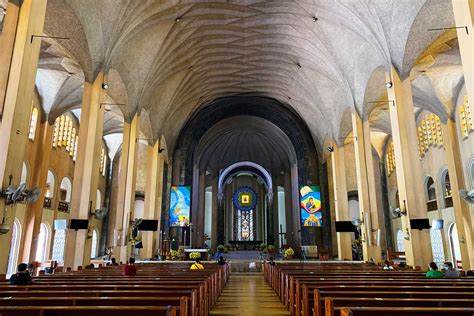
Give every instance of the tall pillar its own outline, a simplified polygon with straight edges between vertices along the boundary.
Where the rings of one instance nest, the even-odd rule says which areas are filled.
[[[129,225],[134,207],[135,199],[136,171],[136,166],[138,151],[137,141],[139,133],[139,115],[135,113],[135,115],[130,123],[124,121],[124,128],[122,148],[119,170],[119,185],[118,190],[115,228],[122,237],[123,239],[130,234],[127,234]],[[126,262],[130,251],[128,246],[128,240],[123,240],[121,244],[116,246],[114,250],[114,256],[123,262]]]
[[[372,149],[370,138],[370,123],[368,120],[363,123],[358,113],[352,113],[353,135],[355,136],[354,143],[358,193],[359,199],[362,238],[363,260],[367,261],[371,258],[377,262],[381,262],[381,247],[376,245],[373,239],[373,232],[380,228],[379,221],[377,199],[375,184],[374,166],[373,162]]]
[[[28,126],[31,108],[31,104],[34,94],[36,72],[40,49],[41,41],[37,40],[30,42],[32,34],[42,34],[46,8],[46,0],[24,0],[20,8],[9,3],[7,15],[5,19],[5,27],[2,32],[0,44],[0,59],[2,66],[0,72],[0,116],[1,120],[0,127],[0,176],[3,190],[10,184],[10,174],[12,178],[11,184],[16,186],[20,184],[22,165],[28,134]],[[0,248],[0,273],[5,273],[8,262],[9,246]],[[0,245],[10,245],[11,231],[0,236]],[[0,214],[4,216],[5,206],[5,199],[0,199]],[[14,216],[9,216],[6,220],[7,225],[12,226]],[[15,212],[15,207],[11,206],[11,211]],[[9,73],[3,72],[6,67]]]
[[[78,137],[78,146],[74,171],[74,175],[71,199],[71,206],[70,219],[89,219],[91,205],[95,208],[99,178],[100,174],[99,169],[102,145],[102,141],[104,117],[104,107],[100,105],[105,99],[105,94],[102,88],[104,80],[104,74],[101,70],[93,83],[84,82],[84,87],[81,111],[80,125]],[[70,267],[75,269],[79,266],[84,266],[90,262],[91,239],[88,236],[88,230],[69,230],[67,238],[65,253],[64,267]]]
[[[410,226],[410,219],[423,218],[427,218],[427,214],[423,185],[423,181],[421,172],[422,168],[417,145],[417,133],[413,103],[411,82],[409,78],[402,82],[395,68],[392,65],[390,73],[387,76],[387,81],[392,81],[392,87],[387,89],[389,102],[389,108],[391,125],[395,156],[397,183],[398,190],[402,208],[404,208],[404,200],[406,204],[406,216],[401,217],[403,232],[408,235],[405,239],[405,249],[407,265],[414,267],[419,266],[425,269],[427,264],[432,261],[432,256],[429,230],[412,230]]]
[[[145,194],[145,211],[144,218],[152,220],[160,218],[158,212],[161,206],[158,202],[158,198],[160,194],[159,187],[159,183],[162,179],[162,175],[159,174],[159,169],[160,161],[159,154],[160,142],[156,141],[154,145],[149,145],[147,149],[147,168]],[[156,232],[147,231],[143,231],[142,236],[143,248],[141,253],[143,258],[152,258],[158,241],[154,238],[158,238]]]
[[[474,96],[474,26],[474,0],[452,0],[453,10],[456,27],[463,27],[457,29],[457,36],[461,58],[467,94],[470,102],[473,104]],[[468,33],[466,31],[465,25],[467,27]]]
[[[52,135],[55,127],[47,122],[39,124],[40,130],[38,144],[35,154],[35,159],[32,168],[32,177],[31,186],[40,188],[40,194],[38,200],[34,203],[27,205],[26,214],[25,227],[22,242],[23,246],[22,254],[23,262],[34,262],[37,248],[37,243],[39,234],[43,211],[47,180],[48,170],[50,159]]]
[[[445,145],[445,153],[448,166],[449,178],[451,186],[455,220],[459,238],[459,243],[461,254],[463,271],[472,270],[474,267],[474,248],[473,244],[474,240],[472,221],[469,205],[460,198],[459,190],[465,188],[465,182],[462,162],[457,133],[457,125],[455,121],[450,118],[449,117],[447,123],[442,123],[443,140]]]
[[[212,221],[211,236],[209,236],[211,239],[211,243],[210,245],[211,249],[215,251],[217,246],[218,246],[218,229],[222,224],[222,223],[218,221],[220,217],[218,214],[219,210],[218,197],[218,178],[213,176],[212,181]]]
[[[349,215],[349,208],[347,192],[346,174],[344,156],[344,146],[341,147],[333,146],[333,151],[331,154],[333,177],[333,183],[335,202],[335,207],[336,221],[346,221],[350,220]],[[337,233],[338,260],[352,260],[352,237],[350,233]]]

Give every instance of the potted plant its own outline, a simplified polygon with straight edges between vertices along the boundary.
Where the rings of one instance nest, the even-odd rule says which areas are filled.
[[[189,256],[189,258],[193,260],[200,259],[201,257],[201,253],[199,252],[191,252]]]
[[[293,259],[294,251],[291,247],[290,247],[286,249],[284,253],[284,257],[286,260],[290,260]]]
[[[171,260],[175,260],[178,259],[179,255],[180,255],[178,250],[171,250],[170,253]]]
[[[218,253],[224,253],[225,251],[225,246],[221,244],[217,246],[217,249]]]
[[[267,249],[268,254],[274,254],[276,253],[276,249],[275,246],[271,245],[269,245],[268,244]]]

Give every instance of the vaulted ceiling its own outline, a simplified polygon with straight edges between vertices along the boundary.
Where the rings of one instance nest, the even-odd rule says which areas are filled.
[[[376,110],[368,103],[384,96],[385,71],[392,63],[403,77],[420,76],[414,82],[417,107],[435,109],[440,115],[450,115],[443,99],[453,86],[459,85],[460,65],[455,43],[444,40],[445,46],[432,47],[431,55],[421,56],[442,33],[427,30],[455,25],[450,0],[301,0],[279,1],[237,0],[233,1],[173,0],[49,0],[44,32],[49,35],[70,37],[61,41],[46,40],[43,44],[37,82],[37,87],[50,120],[64,111],[79,108],[83,81],[93,81],[100,68],[107,71],[110,88],[107,93],[111,101],[122,104],[106,114],[106,132],[116,133],[132,113],[144,111],[143,133],[157,138],[164,134],[170,149],[174,146],[177,136],[190,115],[203,105],[220,97],[247,94],[274,98],[292,107],[306,122],[318,147],[329,137],[336,139],[351,132],[350,111],[357,111],[366,118],[376,115],[372,120],[377,132],[387,132],[387,122],[383,109]],[[439,73],[450,67],[451,76],[438,85]],[[422,64],[426,66],[421,76],[414,67]],[[426,101],[427,94],[436,100]]]

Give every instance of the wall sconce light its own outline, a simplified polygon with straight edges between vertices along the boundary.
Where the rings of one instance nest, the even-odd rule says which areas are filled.
[[[108,83],[102,83],[102,89],[104,90],[108,90],[109,86]]]
[[[385,84],[388,89],[391,88],[392,88],[393,84],[390,80],[389,82],[388,82]]]
[[[330,153],[334,152],[334,147],[330,146],[328,146],[327,149]]]
[[[459,239],[459,242],[464,244],[465,243],[465,239],[462,235]]]

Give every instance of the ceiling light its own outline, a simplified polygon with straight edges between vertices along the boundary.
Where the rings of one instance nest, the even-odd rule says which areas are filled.
[[[327,150],[332,153],[333,151],[334,153],[334,148],[330,146],[329,147],[328,145]]]
[[[302,68],[301,64],[298,62],[297,61],[296,65],[299,69]]]
[[[193,66],[190,66],[189,69],[192,70],[193,70]]]
[[[174,20],[177,22],[180,22],[180,17],[178,17]]]
[[[286,97],[290,100],[292,99],[290,96]]]
[[[108,83],[102,83],[102,89],[107,90],[108,90],[109,86]]]
[[[318,20],[319,19],[315,16],[313,16],[312,20],[313,18],[313,22],[317,22]]]
[[[389,82],[388,82],[385,84],[387,88],[392,88],[393,84],[390,80]]]

